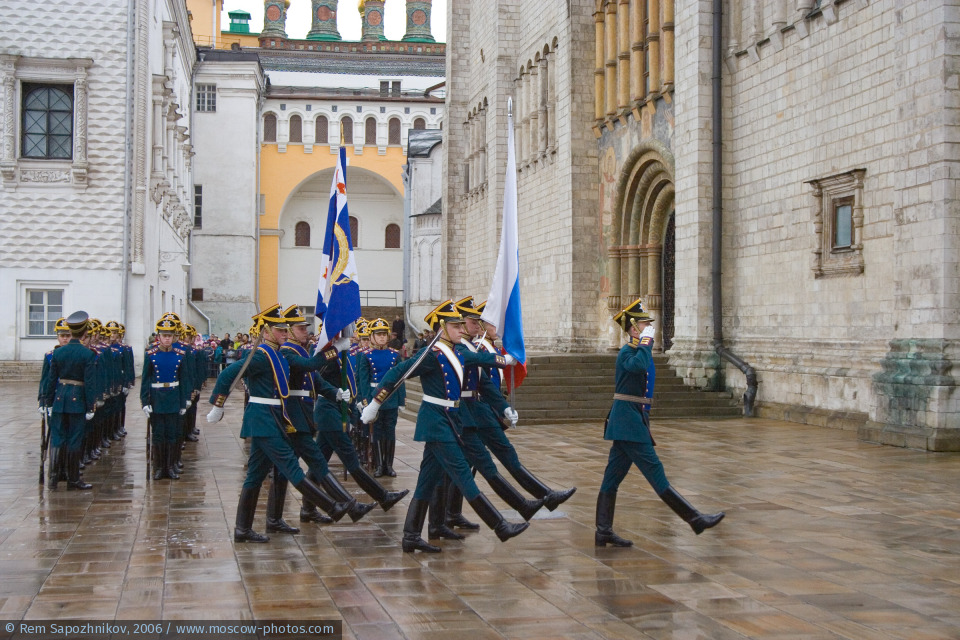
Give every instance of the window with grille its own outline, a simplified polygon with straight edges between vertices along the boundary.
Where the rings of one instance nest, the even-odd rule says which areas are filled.
[[[388,249],[399,249],[401,245],[401,239],[400,226],[396,224],[390,224],[386,226],[385,235],[385,242],[384,247]]]
[[[391,145],[401,145],[401,123],[399,118],[390,118],[388,128],[389,133],[388,138],[388,143]]]
[[[30,289],[26,291],[27,297],[27,336],[56,336],[55,325],[57,320],[63,316],[63,289],[57,289],[45,290],[41,289]]]
[[[390,89],[390,81],[380,81],[380,97],[388,97]]]
[[[216,84],[196,84],[196,112],[216,112]]]
[[[317,117],[315,127],[315,141],[319,144],[327,144],[329,140],[329,122],[326,116],[322,116]]]
[[[23,120],[21,153],[24,158],[59,159],[71,159],[73,155],[73,85],[44,85],[23,83]]]
[[[413,128],[416,130],[421,130],[426,129],[426,124],[424,118],[416,118],[414,121]]]
[[[351,248],[356,248],[358,245],[358,220],[355,216],[350,216],[349,219],[351,242]]]
[[[401,97],[401,81],[392,81],[392,91],[391,93],[392,97]]]
[[[194,185],[194,228],[198,229],[202,229],[202,185]]]
[[[376,146],[377,142],[377,124],[375,118],[369,116],[365,121],[365,145],[370,146]]]
[[[353,119],[349,116],[345,116],[341,121],[341,130],[344,144],[353,144]]]
[[[275,143],[277,140],[277,117],[274,113],[269,113],[264,116],[263,127],[263,142],[268,143]]]
[[[295,229],[295,246],[300,247],[310,247],[310,231],[311,231],[309,223],[304,221],[296,222]]]
[[[203,292],[204,292],[203,288],[191,288],[191,301],[198,301],[203,302]]]
[[[290,119],[289,124],[289,142],[294,143],[302,143],[302,121],[301,117],[297,115],[293,115]]]

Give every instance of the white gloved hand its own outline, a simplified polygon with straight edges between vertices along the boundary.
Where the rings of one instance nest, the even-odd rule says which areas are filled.
[[[186,408],[181,408],[178,413],[179,413],[180,416],[186,415],[185,414],[187,410]]]
[[[152,412],[152,406],[150,405],[144,405],[142,409],[145,414],[146,414],[148,418],[151,414]]]
[[[648,325],[640,334],[639,338],[650,337],[652,340],[655,336],[655,327],[652,325]]]
[[[48,418],[52,417],[52,413],[53,411],[52,407],[46,407],[46,413]]]
[[[508,353],[504,355],[505,365],[510,366],[517,364],[518,361],[513,356]]]
[[[372,422],[376,419],[380,407],[380,403],[373,399],[367,407],[365,407],[361,414],[361,420],[364,424],[368,424]]]
[[[126,396],[129,394],[130,388],[128,387],[123,387],[121,390],[124,396]]]
[[[95,403],[95,409],[97,409],[103,407],[105,403],[101,400],[97,400]]]
[[[187,400],[185,404],[185,408],[188,409],[192,406],[192,402],[191,400]]]
[[[348,389],[338,389],[336,395],[337,401],[350,401],[352,396]]]
[[[223,408],[214,406],[211,410],[207,415],[207,423],[215,423],[219,422],[222,418],[224,414]]]
[[[341,337],[333,340],[332,345],[338,352],[343,352],[349,350],[351,343],[350,339],[345,337]]]
[[[47,413],[47,407],[40,405],[38,408],[38,414],[39,412],[42,416],[43,415]]]
[[[516,427],[518,420],[518,412],[511,407],[507,407],[504,411],[503,416],[510,422],[512,427]]]
[[[85,419],[88,421],[93,419],[95,415],[95,411],[91,411],[86,413],[85,414]]]

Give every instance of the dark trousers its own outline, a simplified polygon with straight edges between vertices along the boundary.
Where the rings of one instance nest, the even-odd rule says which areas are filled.
[[[377,440],[396,440],[396,427],[399,409],[381,409],[378,413],[377,419],[373,422],[374,430],[374,438]]]
[[[275,436],[255,436],[250,439],[250,451],[247,475],[243,484],[244,489],[259,488],[274,465],[279,470],[292,484],[297,485],[302,481],[305,475],[299,464],[297,456],[289,441],[279,434]]]
[[[444,472],[448,475],[453,483],[459,488],[465,499],[469,502],[482,495],[471,474],[470,466],[459,444],[455,442],[426,442],[424,448],[424,452],[414,496],[418,500],[429,501],[434,491],[442,479]]]
[[[512,474],[522,466],[517,453],[514,447],[507,437],[503,429],[498,425],[492,428],[484,428],[478,429],[478,435],[480,439],[486,447],[501,463]]]
[[[65,441],[68,452],[77,452],[81,450],[83,446],[84,438],[86,434],[86,422],[84,413],[58,413],[54,412],[49,422],[52,430],[56,426],[61,435],[60,445],[51,438],[52,446],[62,446]],[[53,431],[51,433],[52,436],[57,432]]]
[[[615,492],[627,474],[632,464],[636,465],[658,495],[667,490],[670,486],[661,463],[652,444],[617,440],[612,443],[606,468],[600,490],[602,492]]]
[[[297,432],[289,435],[290,443],[296,455],[307,463],[309,475],[314,482],[319,483],[329,472],[326,458],[323,454],[320,447],[309,432]]]
[[[316,436],[319,449],[325,460],[329,460],[335,451],[348,472],[352,472],[360,468],[361,464],[357,453],[353,443],[349,436],[341,430],[335,431],[319,431]]]
[[[480,434],[481,430],[474,428],[464,428],[462,433],[463,451],[465,457],[470,465],[476,468],[483,477],[488,478],[498,474],[499,472]]]

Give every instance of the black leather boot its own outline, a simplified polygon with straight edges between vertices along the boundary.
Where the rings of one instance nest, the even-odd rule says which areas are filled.
[[[179,448],[168,444],[166,447],[166,465],[165,472],[166,476],[177,481],[181,476],[177,467],[177,462],[179,455]]]
[[[383,454],[381,446],[381,439],[376,439],[371,441],[370,445],[372,448],[372,457],[373,477],[382,477],[384,473],[383,470]]]
[[[320,512],[315,505],[311,504],[307,498],[303,498],[303,502],[301,507],[299,516],[301,523],[312,522],[320,524],[331,524],[334,522],[332,518]]]
[[[152,458],[151,463],[153,467],[153,480],[159,480],[166,477],[166,455],[167,443],[153,443],[152,448]]]
[[[337,522],[347,513],[350,506],[348,502],[337,501],[329,496],[320,489],[310,478],[305,477],[300,482],[294,485],[297,490],[303,495],[305,503],[307,500],[312,505],[317,505],[329,514],[333,522]]]
[[[596,510],[596,521],[595,546],[603,547],[609,544],[618,547],[628,547],[633,545],[632,541],[620,537],[613,532],[612,525],[614,517],[617,491],[607,492],[600,491],[598,495]]]
[[[544,504],[544,499],[528,500],[499,473],[486,479],[493,490],[499,496],[512,508],[516,510],[523,519],[528,521]]]
[[[522,464],[519,468],[510,470],[512,476],[516,479],[518,483],[524,490],[537,498],[542,498],[545,506],[548,510],[553,511],[561,504],[571,497],[576,491],[576,487],[564,490],[552,490],[535,476],[527,469]]]
[[[363,491],[365,492],[379,504],[384,511],[387,511],[409,493],[408,488],[401,491],[393,492],[388,491],[384,487],[361,466],[354,471],[351,471],[351,475]]]
[[[466,519],[462,513],[463,495],[459,488],[446,477],[444,481],[448,483],[447,492],[447,509],[446,524],[452,528],[458,528],[468,530],[479,530],[480,525]]]
[[[273,473],[273,478],[268,496],[266,513],[267,511],[266,529],[267,533],[278,533],[295,534],[300,533],[300,529],[290,525],[283,520],[283,514],[285,499],[287,491],[288,481],[275,467]]]
[[[396,443],[395,439],[384,439],[383,462],[383,474],[390,477],[396,477],[396,473],[393,467],[395,453]]]
[[[235,526],[234,539],[235,542],[244,542],[265,543],[269,541],[269,537],[265,535],[255,532],[252,528],[260,487],[259,486],[252,488],[242,488],[238,504]]]
[[[48,473],[48,488],[51,490],[56,490],[60,479],[61,470],[60,469],[62,449],[58,447],[57,448],[51,447],[50,450],[50,459]]]
[[[502,515],[484,495],[480,494],[477,498],[469,501],[470,506],[473,508],[487,526],[494,530],[500,540],[505,541],[520,534],[529,527],[529,522],[516,523],[512,523],[505,520]]]
[[[443,550],[439,547],[430,544],[421,537],[422,527],[427,513],[428,503],[424,501],[415,498],[410,501],[403,529],[402,548],[403,552],[412,552],[417,550],[428,553],[438,553]]]
[[[446,517],[447,487],[446,482],[440,482],[436,487],[432,496],[429,502],[428,517],[428,539],[438,539],[442,538],[454,540],[462,540],[466,537],[457,533],[445,524]]]
[[[332,473],[328,473],[322,480],[322,485],[333,498],[339,502],[344,502],[348,504],[348,514],[353,522],[357,522],[376,506],[376,503],[362,503],[357,500],[343,487]]]
[[[92,489],[92,485],[84,482],[81,477],[79,464],[81,455],[79,451],[68,453],[68,482],[67,484],[68,490],[88,490]]]
[[[702,514],[688,502],[671,486],[658,496],[679,516],[690,525],[694,532],[698,535],[707,529],[717,525],[725,516],[725,512],[720,512],[713,514]]]

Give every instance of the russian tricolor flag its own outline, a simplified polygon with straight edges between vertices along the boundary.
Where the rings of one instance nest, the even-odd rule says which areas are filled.
[[[493,324],[501,337],[503,349],[518,361],[511,373],[507,371],[508,390],[518,387],[526,375],[526,358],[523,333],[520,293],[517,206],[517,176],[514,143],[514,128],[512,114],[512,99],[508,99],[508,128],[507,161],[505,181],[501,242],[492,284],[481,320]]]
[[[346,148],[341,145],[330,193],[330,200],[323,244],[323,258],[316,305],[316,317],[323,322],[317,346],[324,346],[346,327],[361,315],[360,291],[350,229],[346,189]]]

